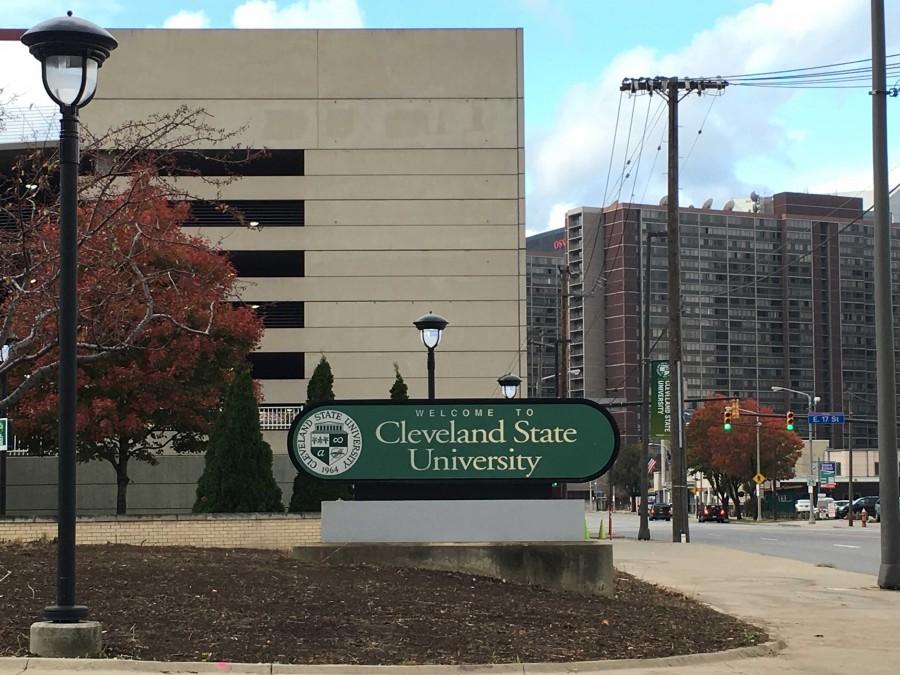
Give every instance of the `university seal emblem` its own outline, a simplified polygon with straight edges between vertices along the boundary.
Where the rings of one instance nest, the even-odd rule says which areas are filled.
[[[297,431],[295,452],[301,463],[311,474],[331,477],[340,475],[352,467],[359,458],[362,448],[360,429],[351,416],[339,411],[325,409],[304,420]]]

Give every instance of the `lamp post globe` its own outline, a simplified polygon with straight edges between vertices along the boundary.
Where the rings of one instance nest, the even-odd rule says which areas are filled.
[[[444,318],[439,315],[429,312],[413,322],[416,327],[420,332],[420,336],[425,347],[431,350],[437,347],[441,340],[443,332],[449,322]]]
[[[427,369],[428,381],[428,399],[432,401],[435,397],[435,367],[434,350],[440,343],[444,329],[449,323],[445,318],[430,312],[416,319],[413,324],[419,331],[422,342],[428,351]]]
[[[81,621],[87,614],[87,607],[75,604],[75,559],[77,359],[76,344],[78,315],[77,296],[77,190],[79,154],[78,109],[90,102],[96,92],[99,69],[117,44],[116,39],[104,29],[69,12],[65,16],[44,21],[23,34],[20,40],[42,64],[42,80],[48,96],[61,107],[59,153],[59,295],[58,336],[59,352],[57,593],[55,605],[45,608],[44,615],[53,623],[73,623]]]
[[[506,399],[512,399],[517,396],[521,382],[521,378],[516,375],[508,373],[497,379],[503,395]]]
[[[117,41],[109,32],[90,22],[72,15],[71,10],[66,16],[50,19],[40,23],[23,34],[20,40],[42,64],[42,76],[44,87],[51,99],[62,108],[81,108],[93,98],[96,91],[98,71],[112,50],[117,47]]]

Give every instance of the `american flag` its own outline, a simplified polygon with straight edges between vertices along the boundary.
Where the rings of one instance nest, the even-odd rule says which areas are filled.
[[[655,457],[649,459],[647,467],[648,469],[648,473],[653,473],[657,463]]]

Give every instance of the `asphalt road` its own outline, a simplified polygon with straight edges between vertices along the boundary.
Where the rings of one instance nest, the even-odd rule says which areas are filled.
[[[760,523],[731,521],[727,523],[708,522],[700,524],[693,515],[689,523],[691,542],[717,545],[766,555],[781,557],[834,567],[838,569],[877,575],[880,563],[880,525],[871,523],[864,529],[856,521],[851,529],[846,521],[824,520],[812,525],[795,521],[783,523]],[[613,512],[613,537],[637,538],[639,522],[638,516],[629,512]],[[672,522],[650,521],[650,539],[668,541],[672,539]],[[586,513],[588,526],[592,534],[596,536],[602,519],[606,529],[608,512]]]

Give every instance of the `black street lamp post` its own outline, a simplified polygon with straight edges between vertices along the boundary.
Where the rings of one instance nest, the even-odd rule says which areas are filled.
[[[521,382],[521,378],[516,375],[508,373],[499,378],[497,380],[504,398],[508,399],[512,399],[517,396]]]
[[[420,332],[420,336],[424,345],[428,349],[427,366],[428,390],[428,400],[435,400],[435,362],[434,351],[441,341],[442,334],[449,322],[441,316],[429,312],[413,322],[415,326]]]
[[[51,99],[59,105],[62,117],[59,150],[60,172],[60,261],[58,339],[59,345],[58,500],[58,556],[56,605],[45,608],[46,619],[58,623],[75,623],[87,616],[87,607],[75,604],[75,545],[76,475],[75,469],[77,372],[76,365],[77,295],[77,184],[79,160],[78,109],[90,102],[96,90],[98,70],[117,44],[116,39],[105,30],[68,12],[67,16],[44,21],[25,33],[20,40],[41,63],[44,87]]]

